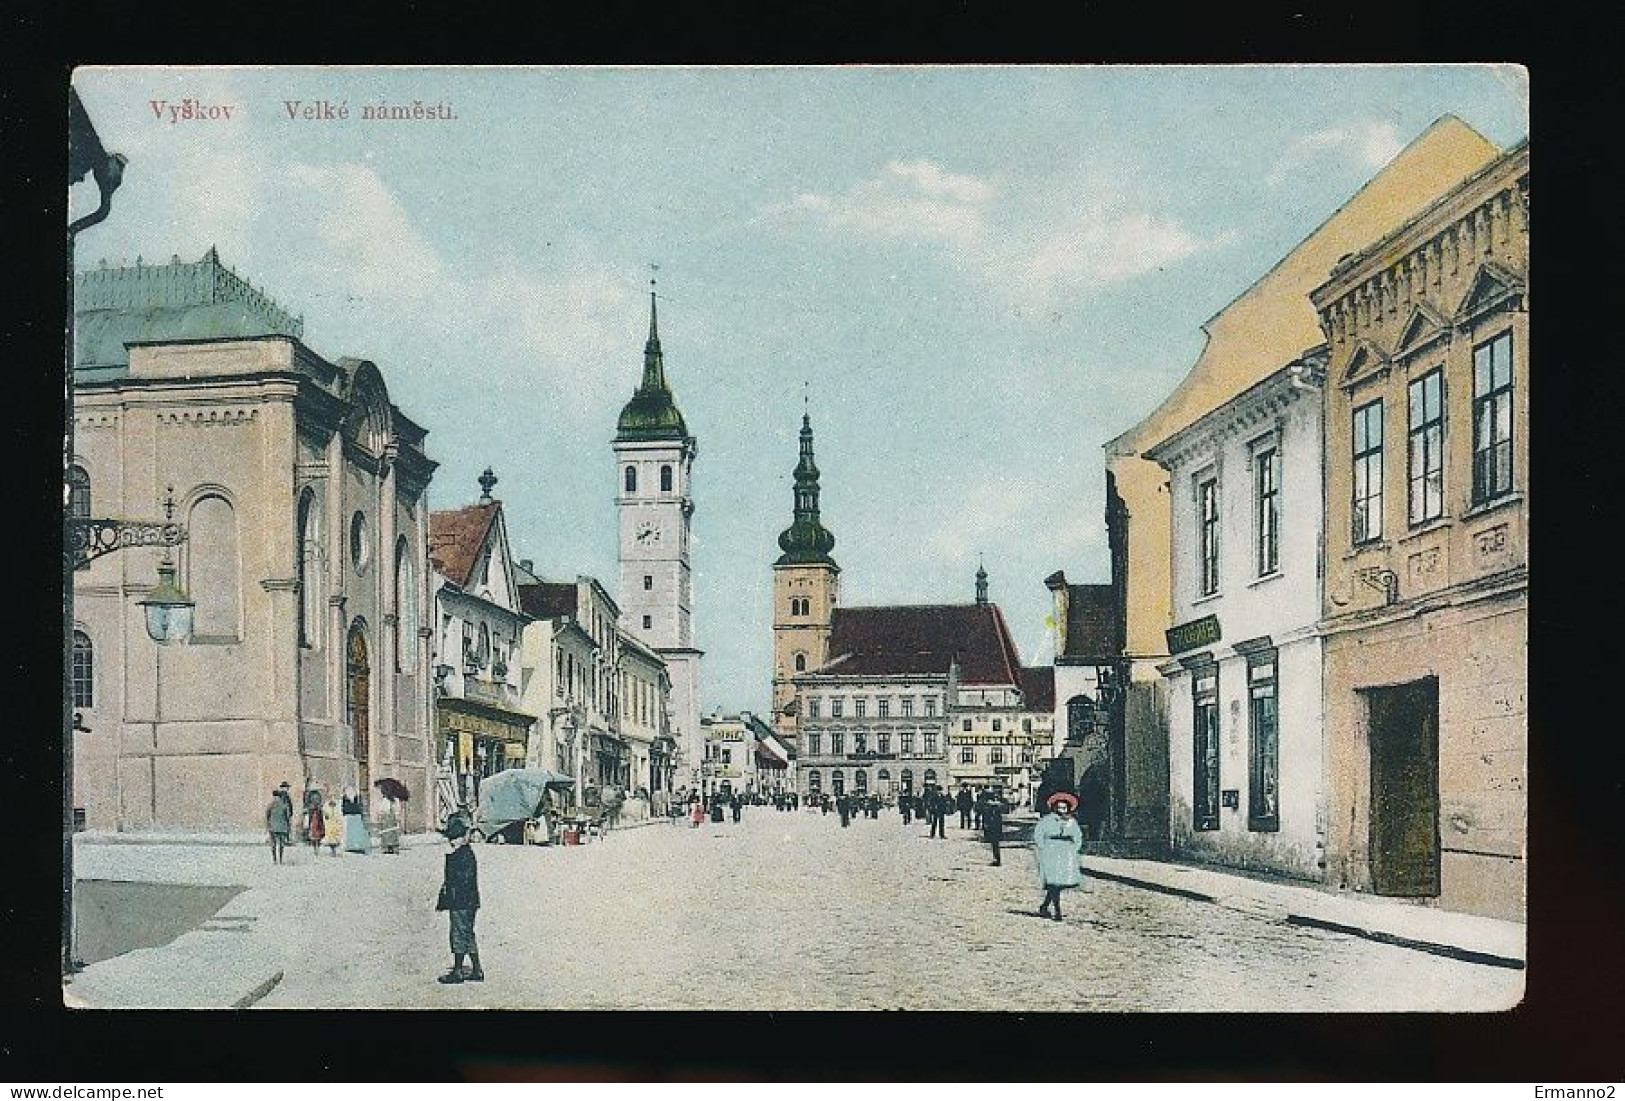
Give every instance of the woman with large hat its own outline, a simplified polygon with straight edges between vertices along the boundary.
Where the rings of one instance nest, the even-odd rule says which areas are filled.
[[[1072,816],[1077,806],[1077,796],[1069,791],[1056,791],[1048,796],[1046,803],[1048,810],[1034,827],[1033,846],[1037,861],[1039,877],[1045,893],[1039,914],[1057,921],[1062,920],[1060,901],[1062,890],[1081,886],[1079,858],[1083,845],[1082,832]]]

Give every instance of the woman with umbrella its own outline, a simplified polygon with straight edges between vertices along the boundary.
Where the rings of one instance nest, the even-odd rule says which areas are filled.
[[[1072,815],[1077,805],[1077,796],[1067,791],[1056,791],[1047,798],[1048,811],[1034,827],[1033,841],[1040,881],[1046,893],[1038,912],[1040,916],[1049,917],[1058,922],[1062,920],[1060,901],[1062,890],[1081,886],[1079,858],[1083,847],[1082,834]]]
[[[387,854],[399,854],[402,828],[396,804],[407,802],[410,793],[403,783],[393,777],[385,777],[374,784],[384,801],[384,808],[379,821],[379,838],[382,851]]]

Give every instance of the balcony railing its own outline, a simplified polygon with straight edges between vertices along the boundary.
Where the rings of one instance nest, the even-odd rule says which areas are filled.
[[[515,710],[519,705],[519,695],[513,687],[504,682],[487,681],[466,676],[463,680],[463,697],[470,700],[488,703]]]

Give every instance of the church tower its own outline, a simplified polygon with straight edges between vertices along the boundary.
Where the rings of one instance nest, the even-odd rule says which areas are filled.
[[[804,414],[800,435],[800,458],[794,472],[794,520],[778,539],[782,553],[774,565],[774,654],[773,713],[775,730],[794,744],[797,730],[794,677],[800,673],[816,670],[826,662],[833,611],[839,601],[839,567],[830,555],[836,539],[819,521],[819,472],[814,460],[814,438],[809,415]]]
[[[658,332],[655,294],[651,288],[651,314],[642,381],[620,414],[613,444],[618,492],[620,585],[618,596],[625,629],[664,658],[671,680],[672,733],[684,755],[683,768],[698,770],[703,749],[698,688],[701,652],[693,645],[690,521],[695,508],[689,485],[698,442],[689,434],[665,375]]]

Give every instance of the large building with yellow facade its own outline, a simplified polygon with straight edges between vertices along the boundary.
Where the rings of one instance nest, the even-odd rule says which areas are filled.
[[[1330,349],[1325,417],[1326,505],[1324,608],[1325,728],[1329,754],[1329,877],[1349,889],[1432,900],[1444,908],[1522,920],[1524,887],[1529,477],[1528,148],[1525,142],[1481,166],[1435,202],[1340,263],[1312,296]]]
[[[303,343],[301,322],[225,266],[213,248],[197,261],[101,268],[76,275],[75,444],[70,507],[81,520],[156,519],[169,492],[189,538],[175,555],[179,580],[196,604],[190,640],[161,647],[148,638],[138,601],[154,587],[159,551],[143,547],[97,558],[74,576],[73,703],[84,722],[74,745],[74,791],[90,828],[126,831],[185,829],[262,831],[269,792],[278,784],[355,785],[367,796],[374,781],[394,778],[412,793],[403,810],[407,829],[426,829],[432,766],[431,693],[432,606],[428,604],[426,490],[435,465],[424,453],[426,432],[392,403],[380,368],[368,360],[324,358]]]
[[[1147,449],[1175,435],[1325,341],[1311,294],[1347,254],[1360,252],[1417,217],[1464,179],[1483,169],[1500,154],[1494,145],[1460,120],[1447,116],[1433,124],[1291,252],[1203,326],[1207,339],[1202,353],[1182,383],[1142,421],[1105,445],[1107,469],[1121,503],[1111,502],[1126,549],[1119,584],[1124,585],[1124,657],[1129,681],[1124,702],[1126,755],[1143,763],[1161,758],[1162,771],[1143,767],[1123,795],[1123,829],[1128,837],[1169,836],[1167,749],[1169,742],[1168,689],[1158,669],[1170,658],[1167,632],[1172,626],[1172,516],[1168,473],[1145,455]]]

